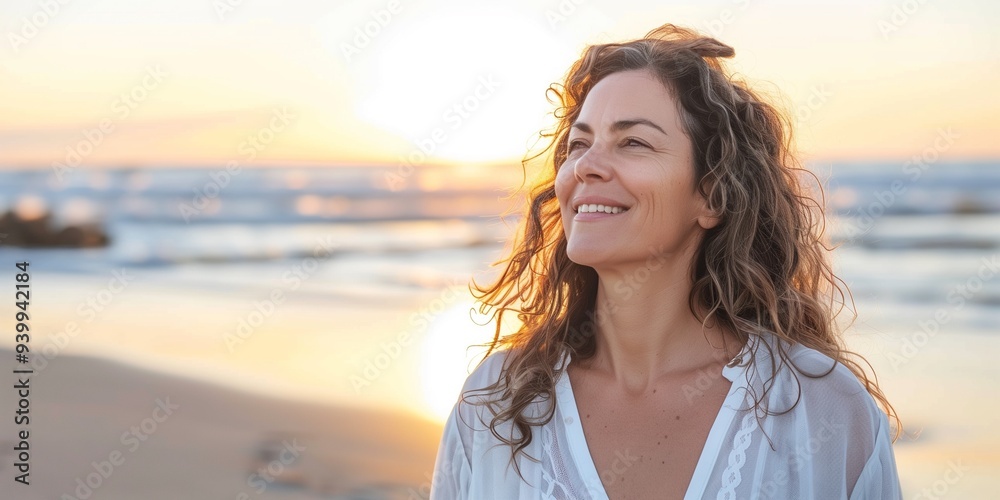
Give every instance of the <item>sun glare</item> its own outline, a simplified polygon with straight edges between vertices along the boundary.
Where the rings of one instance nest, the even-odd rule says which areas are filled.
[[[431,417],[442,422],[446,420],[458,398],[465,380],[475,368],[485,352],[485,347],[474,345],[491,341],[495,330],[495,323],[487,323],[489,317],[479,314],[477,305],[469,298],[450,308],[445,310],[432,322],[423,345],[420,373],[425,403],[425,412]]]
[[[551,110],[543,93],[572,60],[575,48],[548,28],[543,17],[533,23],[496,5],[487,17],[479,8],[459,7],[447,14],[401,16],[393,27],[371,42],[370,53],[359,53],[356,67],[352,67],[359,96],[355,110],[360,119],[400,137],[405,145],[396,156],[413,164],[445,162],[449,163],[488,162],[522,157],[529,140],[544,125],[545,115]]]

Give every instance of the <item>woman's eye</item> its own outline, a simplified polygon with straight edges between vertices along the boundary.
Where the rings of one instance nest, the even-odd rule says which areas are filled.
[[[570,141],[568,146],[568,150],[572,152],[573,151],[580,147],[586,147],[586,143],[582,140],[579,139]]]
[[[633,138],[627,138],[623,143],[624,146],[629,146],[650,147],[645,143],[643,142]]]

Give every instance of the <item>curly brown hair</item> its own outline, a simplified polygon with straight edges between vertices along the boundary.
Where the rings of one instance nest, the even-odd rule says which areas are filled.
[[[835,319],[853,303],[845,284],[834,274],[828,260],[821,187],[814,197],[803,180],[816,178],[800,165],[793,152],[790,119],[743,83],[733,78],[719,59],[735,56],[734,49],[714,39],[667,23],[638,40],[589,46],[570,69],[562,85],[554,84],[547,91],[557,105],[555,130],[541,134],[549,143],[543,151],[524,160],[524,166],[538,158],[551,158],[552,166],[528,193],[528,207],[509,256],[497,263],[504,269],[490,286],[473,285],[473,293],[481,303],[480,311],[496,320],[496,332],[487,352],[510,349],[499,381],[481,390],[490,395],[485,404],[493,416],[489,426],[494,436],[512,448],[512,461],[532,440],[531,427],[547,423],[555,413],[553,404],[539,417],[529,419],[524,410],[534,401],[554,401],[559,359],[568,351],[575,360],[594,356],[598,326],[594,314],[599,279],[593,268],[570,261],[555,188],[555,174],[567,158],[569,133],[591,88],[612,73],[643,69],[655,75],[678,102],[684,128],[693,145],[696,185],[721,221],[703,234],[694,262],[689,307],[703,325],[713,321],[745,343],[752,334],[768,331],[783,340],[815,349],[849,368],[895,424],[894,438],[899,436],[899,418],[872,376],[862,366],[872,367],[862,357],[846,349]],[[522,323],[514,334],[500,335],[510,312]],[[518,435],[502,436],[497,427],[509,421]],[[779,342],[779,360],[790,363]],[[482,397],[475,403],[465,394],[462,401],[483,405]],[[757,410],[764,395],[758,395],[754,404]]]

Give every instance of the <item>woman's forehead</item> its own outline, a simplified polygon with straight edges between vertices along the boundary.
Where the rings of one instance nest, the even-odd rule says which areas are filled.
[[[666,131],[679,126],[677,105],[675,99],[661,81],[648,71],[642,69],[610,74],[597,83],[588,94],[581,107],[581,111],[573,125],[583,124],[593,131],[604,131],[613,127],[616,123],[639,120],[647,120],[657,124]]]

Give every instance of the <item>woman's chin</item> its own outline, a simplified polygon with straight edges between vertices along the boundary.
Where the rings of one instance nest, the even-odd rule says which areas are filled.
[[[615,257],[615,252],[611,251],[606,245],[594,245],[594,247],[584,246],[571,246],[567,248],[567,255],[571,261],[579,265],[597,268],[613,264]]]

